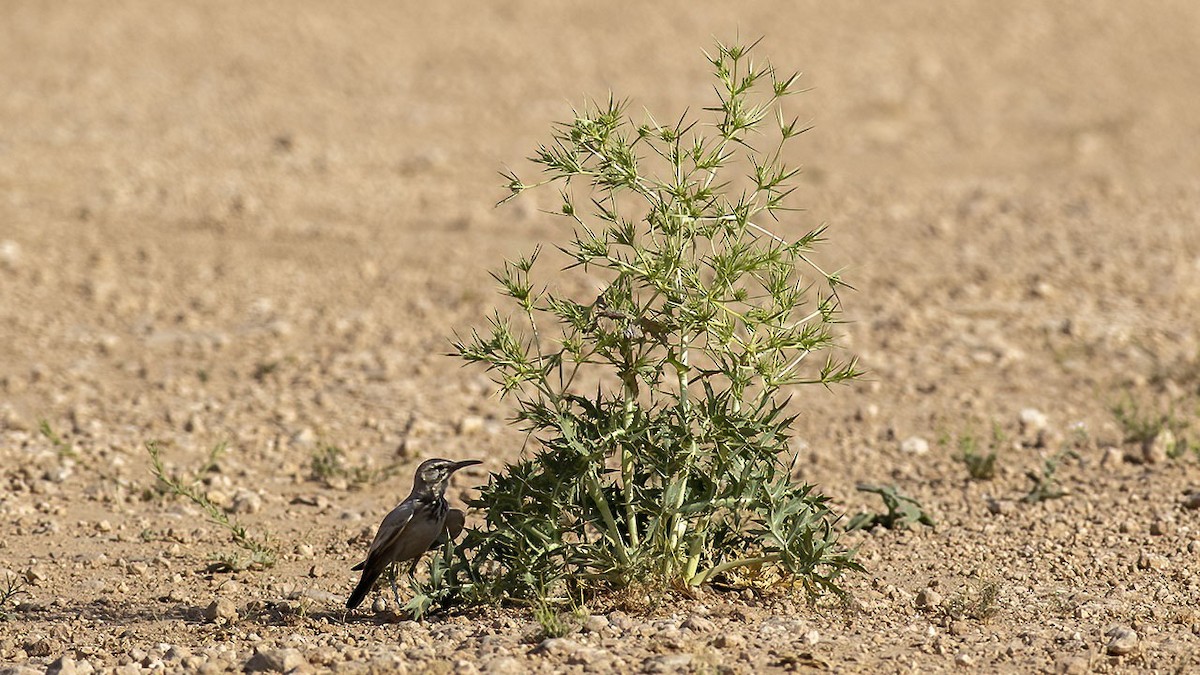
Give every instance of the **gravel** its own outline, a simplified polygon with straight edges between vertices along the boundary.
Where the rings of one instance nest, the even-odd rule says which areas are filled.
[[[357,12],[265,2],[226,8],[135,0],[99,11],[81,3],[29,3],[6,13],[0,51],[0,423],[0,590],[12,578],[21,592],[0,604],[0,673],[291,672],[511,673],[644,672],[1185,672],[1200,668],[1200,497],[1193,423],[1200,387],[1200,225],[1200,154],[1179,151],[1194,140],[1200,89],[1183,86],[1200,56],[1193,34],[1199,11],[1187,3],[1140,14],[1106,0],[1080,8],[1035,2],[1016,13],[1001,2],[958,7],[671,5],[633,6],[374,4]],[[856,484],[892,485],[934,513],[938,526],[844,534],[865,570],[839,579],[847,595],[818,598],[773,585],[588,602],[579,629],[549,640],[525,608],[492,606],[404,622],[386,589],[362,612],[343,609],[375,525],[408,491],[412,470],[424,457],[482,458],[487,464],[458,476],[450,495],[457,506],[530,443],[484,373],[444,356],[449,338],[485,324],[498,300],[488,270],[542,242],[548,273],[564,231],[536,200],[494,210],[497,169],[525,158],[577,95],[614,90],[663,119],[708,103],[702,48],[734,26],[763,40],[760,53],[812,80],[793,113],[817,123],[794,161],[805,164],[795,206],[777,225],[789,238],[829,221],[828,242],[813,254],[858,289],[841,293],[846,346],[870,376],[846,388],[790,388],[797,479],[813,484],[847,515],[881,507]],[[273,569],[221,571],[214,562],[246,553],[196,505],[159,492],[144,448],[159,440],[168,471],[193,484],[280,553]],[[1149,418],[1170,412],[1182,423],[1142,443],[1110,410],[1128,395]],[[958,444],[968,434],[997,454],[995,478],[970,480]],[[373,477],[313,478],[313,455],[332,446]],[[1049,467],[1067,497],[1023,501]],[[588,302],[599,279],[566,275],[562,282]]]

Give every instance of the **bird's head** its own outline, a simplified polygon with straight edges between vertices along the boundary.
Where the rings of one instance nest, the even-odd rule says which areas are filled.
[[[413,494],[432,494],[440,496],[444,494],[450,476],[455,472],[465,467],[483,463],[478,460],[455,461],[438,458],[424,460],[415,473],[413,490]]]

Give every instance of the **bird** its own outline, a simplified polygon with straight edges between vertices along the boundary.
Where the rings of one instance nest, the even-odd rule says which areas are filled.
[[[445,543],[461,532],[465,519],[464,512],[449,507],[444,495],[451,475],[462,468],[483,463],[478,460],[453,461],[434,457],[424,461],[415,471],[411,493],[384,518],[369,548],[366,559],[351,569],[362,572],[360,580],[346,602],[347,609],[352,610],[358,607],[388,566],[394,562],[413,561],[408,574],[413,575],[420,557],[428,550]]]

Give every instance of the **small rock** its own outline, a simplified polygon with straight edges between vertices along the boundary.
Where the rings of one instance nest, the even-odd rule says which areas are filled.
[[[950,634],[956,636],[962,636],[969,632],[970,628],[969,624],[965,621],[960,619],[961,620],[955,620],[951,622],[947,629]]]
[[[1161,571],[1167,569],[1170,565],[1169,560],[1162,556],[1151,553],[1144,550],[1140,552],[1137,564],[1138,569],[1149,569],[1157,571]]]
[[[567,638],[548,638],[544,640],[536,647],[532,651],[532,653],[541,653],[549,655],[565,655],[570,654],[580,649],[579,643]]]
[[[27,638],[23,644],[23,649],[28,656],[40,658],[49,656],[54,650],[54,644],[46,636],[35,635]]]
[[[6,240],[0,241],[0,267],[4,267],[10,269],[15,269],[20,261],[21,255],[21,247],[15,240]]]
[[[227,493],[219,489],[214,488],[208,490],[205,494],[206,499],[213,504],[225,509],[230,506],[230,498]]]
[[[311,428],[305,427],[293,433],[289,439],[289,444],[296,447],[306,449],[311,449],[315,447],[318,439],[315,431]]]
[[[378,613],[382,613],[386,611],[388,606],[386,599],[382,597],[377,597],[372,604],[372,608],[373,612]]]
[[[1133,629],[1123,626],[1114,626],[1105,633],[1105,636],[1109,638],[1106,648],[1107,655],[1120,656],[1126,655],[1134,651],[1138,645],[1138,635]]]
[[[567,660],[567,664],[574,665],[593,666],[606,659],[609,653],[604,650],[584,647],[570,654]]]
[[[1114,468],[1122,463],[1125,459],[1125,455],[1120,448],[1113,446],[1104,447],[1100,465],[1104,468]]]
[[[457,426],[457,432],[461,435],[471,435],[479,433],[484,427],[484,418],[474,415],[468,415],[459,420]]]
[[[609,620],[604,615],[590,615],[584,622],[582,627],[586,631],[592,633],[598,633],[610,626]]]
[[[96,531],[103,533],[107,533],[112,531],[112,527],[111,523],[107,520],[101,520],[95,524]]]
[[[232,509],[235,513],[244,514],[256,513],[261,510],[263,503],[261,496],[249,489],[242,488],[237,491],[233,498]]]
[[[821,637],[819,632],[816,629],[805,632],[801,639],[802,643],[808,646],[814,646],[820,642]]]
[[[53,662],[46,669],[46,675],[80,675],[81,672],[73,658],[64,655]]]
[[[288,672],[308,666],[307,662],[297,649],[273,649],[275,650],[258,651],[247,661],[244,667],[244,672]]]
[[[1087,658],[1076,656],[1065,656],[1058,659],[1055,664],[1055,672],[1064,675],[1085,675],[1091,671],[1090,663]]]
[[[204,617],[208,622],[215,623],[222,623],[231,624],[237,621],[238,617],[237,607],[233,601],[227,598],[222,597],[212,602],[205,610]]]
[[[975,658],[964,652],[956,655],[955,660],[955,664],[960,667],[972,667],[975,663]]]
[[[49,575],[46,569],[43,565],[39,564],[33,566],[26,570],[24,575],[27,582],[34,586],[42,586],[48,580]]]
[[[715,624],[709,619],[699,616],[692,616],[681,625],[681,628],[696,632],[705,633],[712,632],[715,628]]]
[[[909,437],[902,441],[900,448],[903,453],[917,455],[923,455],[929,452],[930,447],[928,441],[923,438],[917,437]]]
[[[693,658],[691,654],[685,653],[678,653],[654,657],[645,661],[643,671],[651,673],[668,673],[681,672],[689,668]]]
[[[1154,536],[1162,536],[1168,534],[1170,527],[1168,523],[1162,519],[1156,519],[1151,523],[1150,530],[1150,534]]]
[[[1155,464],[1165,462],[1175,450],[1176,446],[1176,440],[1173,433],[1168,429],[1164,429],[1156,435],[1154,439],[1143,445],[1143,458],[1146,464]]]
[[[735,633],[724,633],[716,638],[713,642],[713,646],[719,649],[736,649],[742,647],[745,643],[745,638],[739,634]]]
[[[1018,419],[1022,435],[1031,435],[1046,429],[1048,420],[1046,415],[1037,409],[1031,408],[1025,408],[1020,411]]]
[[[526,667],[516,658],[509,656],[502,656],[487,662],[483,667],[483,671],[495,675],[522,675],[527,672]]]
[[[915,604],[918,608],[925,609],[932,609],[941,605],[943,599],[940,593],[931,588],[925,588],[918,593],[915,600]]]
[[[325,572],[323,567],[319,564],[315,564],[310,567],[310,569],[308,573],[311,578],[320,578],[324,576]]]

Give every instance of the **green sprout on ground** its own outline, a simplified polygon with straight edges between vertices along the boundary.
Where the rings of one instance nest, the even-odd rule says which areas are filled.
[[[917,500],[901,493],[896,486],[878,486],[860,483],[856,488],[860,491],[880,495],[887,510],[885,513],[869,512],[862,512],[852,517],[845,527],[847,531],[862,529],[870,529],[876,526],[880,526],[890,529],[902,528],[906,529],[918,524],[933,527],[934,521],[931,514],[925,510]]]
[[[356,488],[379,482],[395,475],[402,464],[396,462],[379,469],[363,465],[353,465],[347,462],[344,450],[332,445],[321,445],[313,454],[310,464],[311,477],[331,487],[341,482],[343,487],[348,486]]]
[[[6,574],[4,586],[0,588],[0,620],[8,620],[8,607],[14,600],[17,596],[28,593],[24,590],[26,582],[18,576],[13,574]]]
[[[224,448],[223,444],[217,445],[210,454],[206,464],[193,480],[186,481],[168,473],[163,465],[160,444],[154,440],[145,445],[151,460],[151,472],[157,478],[156,489],[161,493],[182,496],[201,508],[210,522],[229,531],[235,544],[248,553],[242,555],[230,553],[217,556],[212,571],[240,571],[248,569],[266,569],[274,566],[278,551],[268,541],[251,536],[244,526],[232,517],[221,507],[213,503],[199,486],[200,479],[215,463]]]
[[[1111,406],[1111,411],[1124,433],[1124,442],[1147,447],[1157,442],[1162,443],[1167,456],[1175,460],[1191,451],[1200,455],[1200,443],[1192,443],[1187,436],[1189,421],[1176,414],[1175,401],[1166,412],[1148,410],[1130,394]]]
[[[1064,497],[1069,493],[1061,486],[1057,476],[1058,467],[1066,459],[1071,458],[1078,459],[1079,455],[1074,449],[1066,448],[1048,457],[1044,460],[1040,471],[1027,471],[1026,475],[1032,483],[1029,491],[1020,501],[1027,503],[1034,503]]]
[[[555,248],[565,265],[554,287],[541,275],[541,247],[493,274],[516,311],[491,316],[489,328],[455,340],[453,354],[486,368],[517,408],[516,419],[530,435],[525,458],[493,475],[472,505],[487,518],[449,556],[432,561],[439,581],[416,584],[417,597],[434,604],[508,600],[535,605],[546,597],[576,597],[637,587],[662,589],[694,587],[769,568],[779,583],[797,583],[812,592],[837,589],[838,574],[860,568],[837,542],[836,516],[813,486],[796,484],[788,455],[789,401],[805,383],[829,386],[860,375],[855,360],[837,354],[840,275],[823,270],[810,255],[826,231],[821,227],[788,238],[775,220],[786,212],[799,169],[786,163],[784,150],[806,128],[783,110],[799,79],[751,58],[751,47],[719,45],[709,58],[716,80],[716,100],[701,120],[685,114],[672,123],[629,118],[626,103],[612,98],[577,111],[532,158],[544,177],[533,183],[507,172],[510,200],[538,187],[557,186],[560,218],[570,236]]]
[[[1003,444],[1004,435],[999,426],[994,424],[991,438],[986,450],[981,449],[982,442],[977,435],[969,431],[959,436],[957,443],[959,451],[959,459],[967,469],[969,477],[973,480],[991,480],[996,476],[997,449]]]
[[[76,458],[78,455],[72,444],[66,440],[52,428],[48,420],[43,418],[39,420],[38,428],[41,435],[49,441],[56,451],[60,458]]]
[[[998,613],[999,609],[998,604],[1001,588],[1000,582],[995,580],[981,580],[976,583],[967,585],[958,593],[947,601],[944,607],[945,614],[952,620],[968,619],[983,622],[988,621]]]
[[[540,642],[547,638],[564,637],[580,629],[586,617],[584,610],[580,606],[567,610],[560,609],[557,604],[544,599],[535,604],[533,610],[534,618],[539,623],[540,631],[530,636],[530,642]]]

